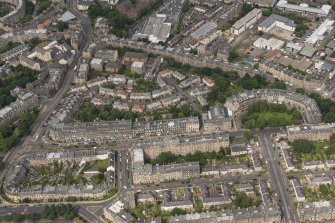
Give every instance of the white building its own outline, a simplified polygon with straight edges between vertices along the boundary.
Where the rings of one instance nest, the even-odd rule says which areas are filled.
[[[307,43],[314,46],[315,44],[320,43],[321,43],[324,38],[326,33],[331,31],[334,28],[333,23],[334,25],[334,20],[331,20],[327,19],[316,29],[315,30],[311,35],[311,36],[306,39],[306,43]]]
[[[251,27],[253,25],[262,17],[262,11],[259,9],[255,8],[245,16],[236,22],[231,29],[231,33],[235,35],[239,35],[247,29]]]
[[[294,22],[294,21],[282,16],[274,14],[272,14],[259,24],[258,29],[260,31],[267,32],[271,30],[272,28],[277,27],[293,32],[295,31],[296,25]]]
[[[284,10],[302,13],[302,14],[306,15],[321,16],[326,17],[329,13],[331,9],[331,6],[329,5],[322,5],[322,7],[321,8],[309,7],[309,5],[305,3],[302,3],[299,5],[287,3],[289,2],[286,0],[280,0],[276,6],[278,8],[282,10]]]
[[[151,42],[153,43],[166,42],[166,41],[170,34],[171,27],[171,23],[166,22],[166,15],[160,14],[155,16],[157,17],[150,16],[147,20],[145,25],[141,32],[139,33],[134,34],[133,37],[135,39],[146,38]]]
[[[284,46],[285,42],[281,40],[277,39],[273,37],[272,37],[269,39],[265,39],[261,37],[254,42],[253,46],[259,48],[270,50],[280,49]]]

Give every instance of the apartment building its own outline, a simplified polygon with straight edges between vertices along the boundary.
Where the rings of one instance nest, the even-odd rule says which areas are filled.
[[[227,108],[222,105],[218,104],[209,109],[207,113],[203,115],[203,126],[204,132],[209,133],[217,132],[220,131],[230,131],[232,128],[232,112]]]
[[[156,157],[163,152],[171,152],[175,154],[185,155],[189,153],[194,153],[195,151],[208,152],[214,151],[218,152],[222,146],[224,148],[229,146],[229,135],[226,133],[218,133],[216,134],[209,134],[189,136],[164,137],[156,139],[148,139],[140,140],[132,145],[133,148],[142,148],[146,157],[152,159]]]
[[[312,124],[299,125],[287,126],[287,133],[288,139],[289,141],[293,141],[296,139],[305,139],[313,141],[324,140],[329,140],[331,136],[335,133],[335,123],[319,123],[321,124],[310,125]]]
[[[143,138],[147,136],[154,136],[177,135],[198,133],[200,126],[198,117],[191,117],[189,118],[163,120],[144,122],[132,122],[131,120],[115,121],[87,122],[89,123],[59,123],[54,125],[50,125],[49,134],[50,139],[57,142],[78,143],[87,143],[91,141],[101,141],[132,138]]]
[[[1,124],[6,123],[18,117],[21,113],[33,108],[38,105],[38,96],[29,91],[22,90],[21,92],[17,97],[16,101],[11,103],[11,104],[0,109],[0,122]]]
[[[303,191],[303,187],[299,179],[297,178],[293,178],[291,181],[292,186],[294,191],[295,196],[295,200],[298,202],[305,202],[306,199]]]
[[[40,152],[32,153],[22,156],[16,164],[11,168],[6,176],[4,183],[4,190],[7,196],[15,202],[21,202],[26,199],[32,200],[47,201],[57,199],[65,199],[71,197],[86,198],[100,198],[107,194],[110,189],[115,186],[115,154],[112,150],[98,149],[92,150],[80,150],[72,151],[50,152]],[[20,184],[31,166],[46,165],[50,163],[64,161],[73,162],[90,161],[103,160],[107,158],[107,165],[108,167],[106,173],[107,179],[106,184],[100,185],[69,185],[65,186],[61,185],[56,186],[44,185],[39,187],[35,186],[22,187]]]
[[[144,163],[144,154],[142,149],[134,149],[132,154],[133,166],[133,184],[157,183],[170,180],[178,180],[195,178],[199,178],[200,174],[200,167],[199,162],[190,162],[178,164],[160,165],[154,165]]]
[[[297,207],[297,213],[300,220],[301,221],[309,221],[313,222],[326,221],[331,221],[335,219],[335,206],[334,202],[328,201],[321,201],[319,202],[309,202],[299,203]]]
[[[306,76],[301,74],[297,72],[295,72],[285,67],[273,62],[261,60],[259,68],[262,71],[267,72],[271,74],[275,77],[282,81],[287,82],[297,87],[304,88],[310,90],[316,90],[320,89],[326,78],[323,74],[311,76],[310,78],[307,74]]]
[[[224,210],[211,212],[207,212],[191,214],[171,216],[169,219],[169,223],[177,223],[181,222],[186,223],[215,223],[219,222],[228,223],[232,222],[237,223],[258,222],[277,223],[281,222],[281,212],[279,206],[275,205],[269,205],[265,206],[261,206],[256,208],[245,208],[233,210]]]
[[[305,122],[308,123],[317,123],[321,122],[322,115],[315,101],[307,96],[293,92],[285,90],[271,89],[260,89],[258,90],[253,90],[244,92],[231,97],[226,100],[225,106],[230,109],[233,113],[242,112],[247,109],[250,104],[259,101],[266,101],[272,103],[284,104],[289,107],[294,107],[298,109],[302,115]]]

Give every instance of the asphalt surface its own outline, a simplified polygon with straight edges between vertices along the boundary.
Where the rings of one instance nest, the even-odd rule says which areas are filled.
[[[279,164],[279,159],[278,154],[272,147],[272,142],[269,134],[265,133],[259,133],[258,135],[261,147],[262,147],[262,153],[267,166],[268,172],[272,181],[272,183],[279,198],[278,203],[282,209],[283,217],[284,222],[288,223],[292,223],[296,222],[295,210],[293,202],[286,189],[288,186],[286,179],[286,177],[283,172]]]

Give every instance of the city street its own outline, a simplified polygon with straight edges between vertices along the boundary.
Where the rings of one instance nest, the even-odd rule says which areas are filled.
[[[279,160],[277,152],[272,148],[272,143],[270,134],[262,133],[258,134],[260,144],[262,149],[262,153],[264,157],[270,177],[276,193],[277,193],[279,199],[278,202],[282,209],[284,221],[287,223],[292,223],[296,222],[295,210],[293,202],[286,189],[288,187],[285,176],[283,173],[281,168],[279,164]]]

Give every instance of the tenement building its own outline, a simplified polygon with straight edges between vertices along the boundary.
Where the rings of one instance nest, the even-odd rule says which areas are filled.
[[[0,122],[1,124],[6,123],[16,118],[23,112],[25,112],[37,106],[38,102],[38,96],[33,93],[29,91],[24,90],[20,88],[15,88],[12,92],[17,90],[17,94],[14,95],[17,97],[16,101],[11,103],[11,104],[0,109]]]
[[[100,198],[107,194],[109,190],[115,186],[115,154],[113,151],[105,149],[91,149],[89,150],[66,151],[56,152],[48,152],[34,153],[22,156],[16,164],[12,166],[5,178],[4,185],[4,189],[6,196],[15,202],[19,202],[27,199],[32,200],[46,201],[64,199],[71,197],[84,198]],[[107,179],[105,183],[98,185],[93,184],[83,185],[76,184],[70,185],[60,185],[54,186],[46,184],[31,185],[31,181],[24,187],[22,183],[25,178],[33,168],[42,165],[46,165],[54,163],[66,162],[70,163],[75,162],[79,163],[82,162],[88,162],[100,160],[104,160],[107,159],[107,170],[105,173]]]
[[[113,121],[92,122],[84,123],[60,123],[50,126],[49,131],[49,135],[50,139],[56,142],[65,142],[69,143],[74,142],[82,142],[99,141],[120,139],[139,138],[143,138],[151,136],[179,135],[186,134],[198,133],[200,126],[198,117],[188,117],[190,118],[174,119],[143,122],[132,122],[131,120]]]
[[[229,135],[226,133],[217,133],[215,134],[209,134],[189,136],[169,137],[170,136],[160,138],[139,140],[139,141],[133,144],[133,148],[139,148],[143,149],[145,157],[151,159],[156,157],[163,152],[171,152],[175,154],[185,155],[189,153],[194,153],[195,151],[208,152],[215,151],[219,151],[221,147],[226,148],[224,147],[229,147]]]
[[[304,88],[310,90],[317,90],[321,88],[321,87],[324,83],[326,79],[326,78],[323,74],[317,75],[313,75],[312,77],[309,75],[304,75],[294,71],[290,70],[290,69],[273,62],[269,61],[264,61],[263,59],[260,63],[259,69],[262,71],[267,72],[271,74],[275,77],[282,81],[287,82],[301,88]]]
[[[287,126],[287,133],[289,141],[293,141],[296,139],[305,139],[313,141],[324,140],[329,140],[331,136],[335,133],[335,123],[319,123],[321,124],[311,125],[301,125]]]
[[[134,149],[132,154],[132,158],[133,164],[132,162],[133,174],[133,183],[136,184],[157,183],[166,181],[171,180],[179,180],[195,178],[199,178],[200,174],[200,167],[199,162],[190,162],[177,164],[161,165],[153,165],[144,163],[144,154],[142,149]]]
[[[211,107],[207,113],[203,115],[203,126],[204,132],[209,133],[211,133],[221,131],[230,131],[232,128],[232,112],[228,109],[222,105],[218,104],[212,107]]]
[[[315,101],[307,96],[293,92],[285,90],[273,89],[260,89],[254,90],[246,91],[242,93],[238,94],[227,99],[225,106],[231,110],[235,113],[245,111],[251,103],[258,101],[266,101],[272,103],[284,104],[289,107],[294,107],[298,109],[302,115],[305,122],[313,124],[321,122],[322,115]]]
[[[225,223],[232,222],[236,223],[261,222],[281,222],[281,212],[279,206],[275,205],[269,205],[265,206],[260,206],[256,208],[245,208],[233,210],[225,210],[209,212],[181,215],[176,215],[169,218],[169,223],[177,223],[181,222],[186,223],[215,223],[220,222]]]
[[[317,222],[324,221],[331,221],[335,219],[335,206],[333,202],[327,201],[323,201],[319,202],[313,202],[299,203],[297,209],[297,213],[300,220],[301,221]]]

